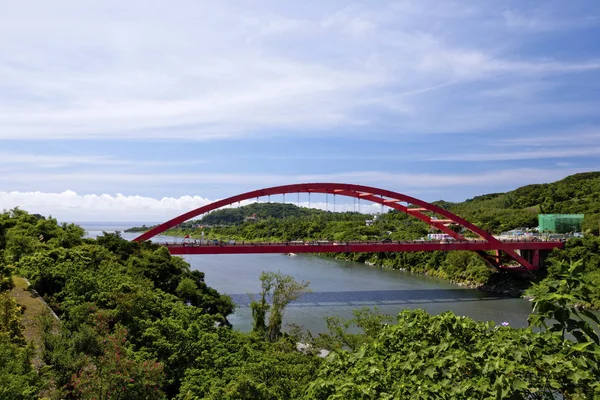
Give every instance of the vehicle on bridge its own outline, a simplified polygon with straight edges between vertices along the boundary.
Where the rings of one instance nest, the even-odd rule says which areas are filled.
[[[427,238],[428,240],[443,241],[454,240],[454,238],[448,234],[442,233],[435,233],[433,234],[428,234]]]

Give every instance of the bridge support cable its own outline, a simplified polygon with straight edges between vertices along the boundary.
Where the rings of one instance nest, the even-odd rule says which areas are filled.
[[[457,225],[474,233],[496,250],[505,254],[510,260],[514,261],[527,270],[534,270],[538,267],[529,262],[514,250],[497,239],[489,233],[454,214],[440,207],[412,197],[391,191],[360,185],[333,183],[305,183],[272,187],[253,191],[226,198],[187,212],[153,228],[137,237],[134,241],[142,241],[147,240],[160,233],[190,219],[236,202],[259,196],[268,196],[270,203],[270,195],[298,192],[308,192],[310,205],[310,192],[322,193],[326,194],[326,203],[328,199],[328,193],[332,191],[338,194],[351,197],[357,200],[359,214],[361,211],[360,198],[376,203],[388,206],[418,219],[460,241],[466,241],[466,238],[443,223],[438,223],[423,212],[429,212],[441,216]],[[413,209],[398,203],[400,202],[417,207]],[[492,258],[485,256],[486,261]]]

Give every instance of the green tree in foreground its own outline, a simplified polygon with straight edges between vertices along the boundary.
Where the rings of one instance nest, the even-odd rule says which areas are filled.
[[[14,287],[14,283],[12,279],[12,268],[8,265],[3,262],[3,253],[0,249],[0,292],[6,291],[11,289]]]
[[[380,313],[377,307],[372,308],[364,307],[360,309],[353,310],[354,319],[345,320],[338,316],[334,316],[326,317],[326,321],[328,332],[319,334],[313,341],[313,347],[318,348],[323,348],[331,350],[337,350],[348,349],[352,351],[356,350],[366,343],[370,343],[388,323],[392,321],[392,317],[388,315]],[[349,332],[349,328],[360,328],[363,332]]]
[[[34,350],[33,345],[26,345],[22,331],[20,308],[14,299],[7,293],[0,293],[0,399],[31,399],[36,397],[42,385],[40,377],[33,367],[31,362]]]
[[[298,299],[305,293],[309,292],[309,282],[297,282],[291,275],[285,275],[280,272],[262,272],[260,277],[261,283],[261,296],[260,300],[251,302],[251,307],[254,320],[254,331],[261,334],[265,334],[268,341],[276,341],[281,335],[281,330],[283,319],[285,309],[289,303]],[[270,311],[268,325],[265,321],[267,311]],[[268,299],[272,301],[268,305]]]
[[[25,343],[22,332],[21,317],[21,309],[14,298],[7,292],[0,293],[0,334],[6,335],[8,339],[15,343],[23,344]]]
[[[590,321],[598,325],[600,321],[594,313],[584,309],[578,309],[578,306],[591,304],[592,289],[583,282],[583,259],[569,264],[563,261],[557,261],[553,267],[554,273],[539,284],[535,284],[527,293],[533,297],[534,309],[529,318],[530,325],[557,333],[558,333],[563,341],[567,334],[571,334],[581,343],[591,343],[600,344],[598,335],[593,328]],[[552,326],[548,327],[547,320],[555,321]]]
[[[70,385],[73,389],[73,394],[82,399],[159,399],[165,397],[161,390],[161,384],[164,378],[163,373],[163,365],[155,360],[136,360],[125,346],[127,333],[125,329],[121,328],[112,335],[107,336],[102,343],[102,354],[97,357],[85,356],[83,367],[72,377]]]
[[[305,399],[462,399],[471,398],[554,399],[558,398],[579,399],[597,398],[600,394],[599,348],[594,344],[587,346],[563,340],[550,332],[535,333],[529,329],[518,329],[481,322],[447,312],[434,317],[422,310],[404,310],[398,316],[398,324],[384,326],[372,342],[364,345],[354,352],[336,351],[329,361],[322,364],[317,379],[310,383],[305,395]]]

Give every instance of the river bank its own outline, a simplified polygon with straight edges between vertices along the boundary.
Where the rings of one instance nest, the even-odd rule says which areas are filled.
[[[390,262],[385,265],[371,266],[365,263],[371,255],[357,254],[361,261],[335,259],[333,254],[315,254],[292,257],[281,254],[258,254],[254,255],[203,255],[183,256],[193,269],[203,271],[207,285],[231,296],[237,306],[235,312],[227,318],[236,330],[248,331],[252,329],[252,315],[247,294],[260,292],[260,272],[265,271],[282,272],[293,276],[298,280],[310,281],[313,292],[302,301],[290,305],[284,317],[284,327],[288,324],[300,325],[315,334],[327,331],[326,317],[335,316],[349,320],[354,317],[353,310],[363,307],[376,307],[384,314],[395,316],[404,308],[421,308],[434,315],[447,311],[484,321],[508,322],[515,327],[526,327],[531,307],[529,302],[506,293],[502,290],[487,290],[479,285],[442,279],[431,271],[412,271],[400,268],[392,268]],[[156,242],[179,240],[186,235],[168,236],[161,235],[154,238]],[[439,265],[446,258],[441,254],[429,253],[431,266],[437,259]],[[123,238],[130,240],[136,237],[137,233],[123,233]],[[419,256],[411,257],[405,254],[416,265],[422,260]],[[103,232],[90,230],[89,237],[95,237]],[[176,233],[172,230],[165,235]]]
[[[252,254],[248,255],[191,255],[183,257],[194,270],[202,271],[205,275],[206,284],[230,296],[236,305],[235,313],[227,318],[236,330],[248,331],[252,329],[252,312],[249,306],[252,295],[257,296],[261,289],[259,276],[263,272],[279,272],[293,276],[295,280],[309,282],[311,291],[286,309],[283,325],[292,324],[303,327],[314,334],[328,332],[326,318],[332,316],[352,320],[354,310],[366,307],[377,307],[380,312],[395,317],[401,310],[421,308],[434,315],[449,311],[481,321],[510,322],[511,326],[525,327],[531,308],[530,302],[515,297],[462,287],[435,277],[367,265],[363,263],[333,259],[312,254],[300,254],[294,258],[283,254]]]
[[[532,285],[532,281],[504,271],[493,271],[475,253],[462,251],[450,252],[434,251],[436,252],[398,253],[318,253],[318,256],[349,262],[357,262],[372,266],[427,276],[437,278],[462,287],[519,298]],[[179,229],[171,229],[164,232],[164,234],[173,237],[183,237],[188,235],[192,238],[201,238],[197,233]]]
[[[499,272],[493,271],[486,266],[482,266],[489,271],[489,275],[485,281],[477,281],[470,279],[461,279],[459,274],[456,278],[449,278],[447,274],[439,268],[424,268],[418,265],[413,265],[406,267],[401,267],[392,262],[384,262],[390,259],[379,260],[381,256],[374,254],[365,254],[327,253],[318,253],[323,257],[352,262],[364,262],[365,265],[373,267],[395,270],[415,274],[434,277],[462,287],[493,293],[505,295],[516,298],[522,298],[524,293],[531,285],[531,281],[526,279],[517,277],[513,274],[506,272]],[[357,259],[367,258],[363,261],[358,261]]]

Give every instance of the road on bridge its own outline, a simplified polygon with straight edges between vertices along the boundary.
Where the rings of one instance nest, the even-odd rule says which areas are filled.
[[[174,255],[197,254],[247,254],[270,253],[332,253],[355,252],[404,252],[427,251],[453,251],[458,250],[479,251],[502,250],[550,250],[564,247],[564,242],[558,241],[513,241],[509,240],[501,241],[501,248],[498,244],[480,240],[474,240],[458,241],[454,240],[442,241],[432,241],[416,240],[418,241],[384,242],[328,242],[324,241],[310,242],[220,242],[216,243],[210,242],[204,244],[191,242],[187,243],[161,243]]]
[[[547,251],[551,249],[564,247],[563,242],[505,242],[497,239],[490,233],[453,213],[438,206],[398,192],[362,185],[326,182],[283,185],[250,191],[213,202],[182,214],[150,229],[133,240],[140,242],[147,240],[190,219],[223,207],[244,201],[272,195],[311,193],[329,194],[355,198],[386,206],[422,221],[435,230],[456,240],[443,243],[380,243],[357,243],[353,242],[337,243],[307,243],[252,243],[194,246],[180,245],[168,246],[171,254],[240,254],[263,253],[313,253],[336,252],[377,252],[473,250],[494,268],[505,268],[503,258],[508,260],[509,264],[517,264],[530,271],[538,269],[541,264],[541,250]],[[451,224],[460,227],[462,231],[469,231],[479,237],[483,242],[467,240],[462,234],[451,228]]]

